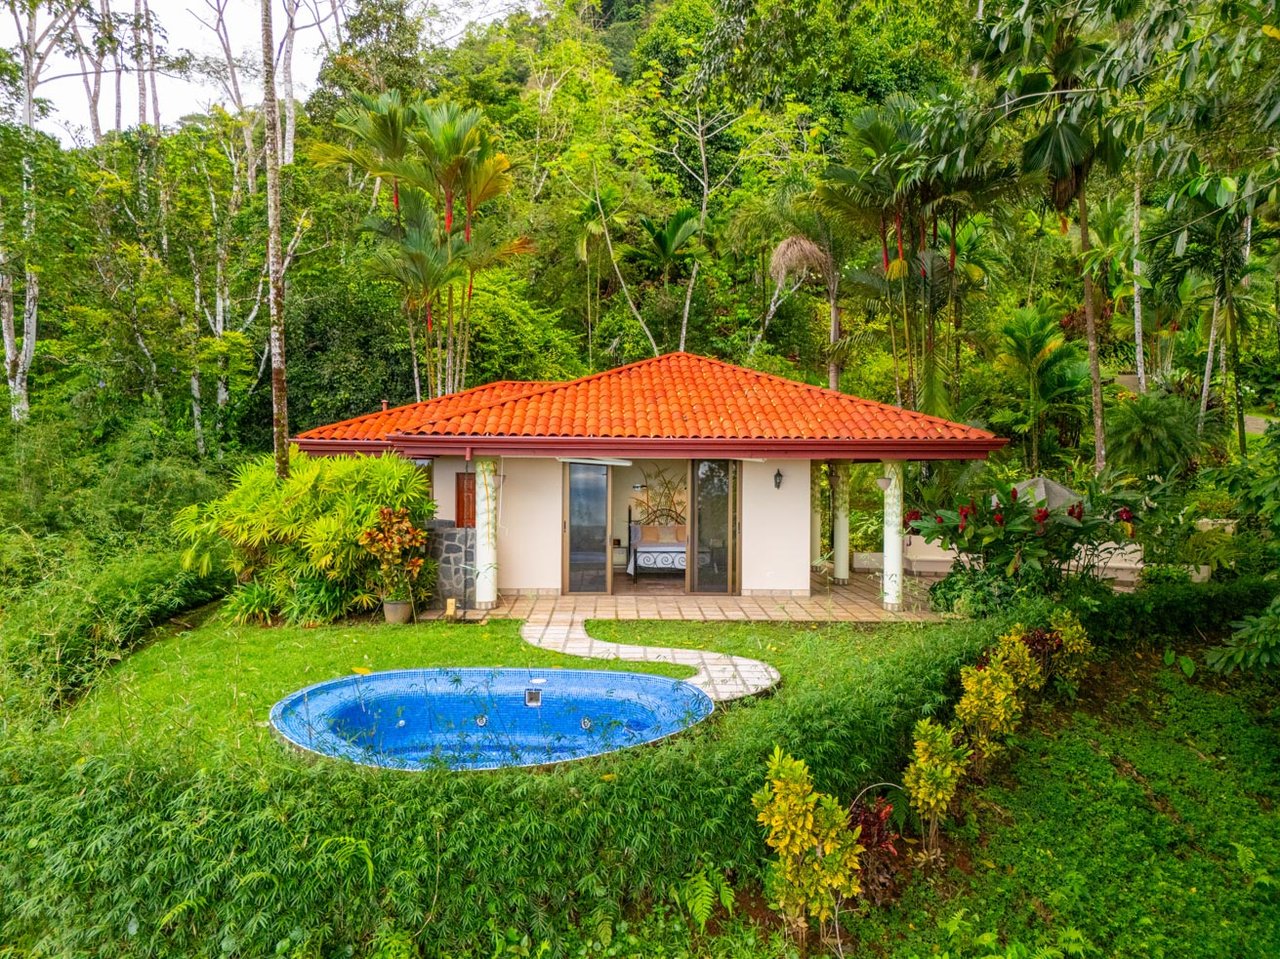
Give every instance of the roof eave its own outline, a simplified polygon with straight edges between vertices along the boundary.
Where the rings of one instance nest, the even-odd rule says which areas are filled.
[[[1008,439],[994,437],[873,440],[855,439],[773,439],[498,436],[435,436],[392,434],[386,443],[402,455],[413,458],[446,455],[466,457],[504,455],[559,457],[608,455],[654,458],[758,458],[812,460],[962,460],[985,459],[992,452],[1007,445]]]
[[[397,451],[392,443],[386,440],[370,440],[311,438],[295,437],[291,442],[301,450],[313,455],[366,454],[384,453],[390,451]]]

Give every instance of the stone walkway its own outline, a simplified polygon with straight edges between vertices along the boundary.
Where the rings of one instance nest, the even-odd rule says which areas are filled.
[[[635,662],[661,662],[688,665],[698,671],[686,681],[704,690],[714,702],[724,702],[758,694],[777,684],[781,678],[778,671],[765,663],[747,658],[696,650],[620,644],[593,639],[586,631],[583,617],[555,617],[549,622],[525,622],[520,629],[524,640],[537,647],[574,656]]]
[[[688,681],[704,690],[714,702],[724,702],[760,693],[779,683],[779,671],[765,663],[742,657],[703,651],[612,643],[591,638],[584,625],[590,619],[631,620],[812,622],[861,622],[928,621],[937,618],[928,612],[921,585],[909,581],[908,598],[914,597],[913,608],[891,613],[881,606],[878,576],[856,573],[847,585],[835,586],[816,576],[810,597],[780,597],[689,595],[679,591],[649,594],[623,593],[614,595],[504,596],[498,608],[488,612],[487,617],[524,619],[520,635],[532,645],[569,655],[636,662],[666,662],[690,666],[698,672]]]
[[[1264,435],[1271,423],[1275,422],[1272,418],[1259,415],[1250,414],[1246,414],[1245,418],[1245,429],[1247,434],[1252,435]]]
[[[687,594],[680,590],[642,594],[532,596],[503,594],[497,607],[484,614],[487,619],[520,619],[535,624],[595,619],[622,620],[821,622],[848,622],[875,623],[936,620],[936,616],[928,611],[927,585],[909,576],[905,585],[906,608],[900,611],[884,610],[881,600],[879,574],[854,574],[847,585],[836,586],[815,575],[810,597]]]

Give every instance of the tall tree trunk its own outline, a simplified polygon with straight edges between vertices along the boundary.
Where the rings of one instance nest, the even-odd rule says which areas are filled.
[[[121,41],[117,31],[120,25],[115,19],[111,7],[111,0],[99,0],[99,9],[103,24],[110,24],[111,38],[110,49],[114,79],[114,106],[113,129],[117,132],[122,131],[123,75],[123,61],[121,53]]]
[[[81,72],[82,85],[85,91],[92,138],[95,145],[101,144],[102,134],[100,118],[100,101],[104,60],[101,33],[91,36],[92,44],[86,44],[82,38],[78,23],[73,25],[76,53]]]
[[[138,123],[140,127],[147,123],[147,93],[143,37],[143,15],[142,0],[134,0],[134,14],[132,28],[134,69],[136,74],[138,93]]]
[[[1224,296],[1224,319],[1228,340],[1228,364],[1232,382],[1239,452],[1243,460],[1248,458],[1245,416],[1239,370],[1239,356],[1238,325],[1233,296],[1229,288]]]
[[[829,388],[836,391],[840,390],[840,379],[842,371],[842,367],[836,355],[835,348],[841,337],[841,310],[838,300],[838,281],[834,279],[828,279],[828,295],[830,324],[829,335],[829,347],[828,374]]]
[[[283,480],[289,476],[289,439],[285,353],[283,261],[281,241],[281,224],[277,106],[274,73],[274,47],[272,25],[272,0],[261,0],[261,25],[263,84],[263,104],[268,224],[268,270],[269,286],[271,374],[273,426],[273,442],[277,476]]]
[[[1139,392],[1144,394],[1147,390],[1147,380],[1145,364],[1145,343],[1142,313],[1142,294],[1141,277],[1142,273],[1141,248],[1141,186],[1139,170],[1135,168],[1132,222],[1134,250],[1133,259],[1133,311],[1135,346],[1135,371],[1137,376]]]
[[[1218,328],[1219,298],[1215,295],[1211,317],[1211,322],[1205,368],[1201,391],[1197,430],[1197,436],[1202,434],[1209,399],[1214,357]]]
[[[292,164],[294,157],[294,147],[296,127],[296,107],[292,71],[292,61],[298,27],[296,20],[301,0],[285,0],[286,30],[281,53],[282,96],[284,111],[284,119],[281,144],[281,160],[284,165]]]
[[[411,306],[406,305],[406,315],[411,353],[411,368],[414,387],[415,402],[422,403],[422,394],[414,313],[415,309]]]
[[[152,112],[152,121],[158,132],[161,125],[158,90],[156,85],[157,67],[157,49],[155,39],[155,28],[148,0],[143,0],[144,27],[146,32],[147,42],[148,64],[147,72],[149,77]]]
[[[1090,250],[1087,197],[1083,180],[1078,192],[1079,225],[1083,284],[1089,371],[1091,383],[1095,457],[1094,466],[1095,473],[1101,473],[1106,464],[1105,433],[1104,413],[1093,281],[1084,264]]]

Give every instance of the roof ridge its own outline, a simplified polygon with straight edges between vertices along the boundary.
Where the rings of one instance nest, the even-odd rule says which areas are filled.
[[[870,399],[829,387],[821,387],[814,383],[805,383],[804,380],[788,379],[775,373],[767,373],[763,370],[754,370],[749,366],[738,366],[711,356],[699,356],[694,353],[687,353],[687,355],[733,369],[744,370],[752,375],[786,384],[790,387],[800,387],[841,399],[854,399],[854,401],[894,412],[949,426],[969,426],[963,423],[957,424],[955,420],[949,420],[944,416],[937,416],[916,410],[909,410],[904,406],[894,406],[890,403],[883,403],[877,399]],[[979,429],[977,425],[969,429]]]
[[[446,416],[436,419],[425,421],[410,432],[395,431],[389,436],[411,436],[420,434],[427,427],[435,423],[450,420],[491,408],[505,405],[511,402],[533,398],[562,388],[575,387],[597,380],[617,375],[670,357],[685,356],[701,360],[707,358],[681,351],[675,351],[637,361],[607,370],[589,374],[570,380],[545,382],[538,388],[526,392],[498,398],[469,407],[452,411]],[[728,366],[733,364],[722,364]]]

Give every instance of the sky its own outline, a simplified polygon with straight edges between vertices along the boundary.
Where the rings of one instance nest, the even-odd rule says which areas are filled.
[[[89,108],[76,59],[63,57],[52,59],[44,74],[52,79],[41,86],[37,94],[51,103],[51,113],[37,125],[67,145],[90,142]],[[221,59],[222,53],[215,35],[197,17],[213,22],[204,0],[150,0],[150,7],[167,36],[164,45],[169,51],[187,50]],[[157,79],[162,124],[171,124],[185,114],[205,111],[212,105],[226,100],[216,81],[199,82],[174,76],[162,76]],[[229,0],[227,20],[235,53],[260,58],[260,0]],[[519,5],[508,0],[446,0],[440,5],[454,23],[440,25],[443,37],[456,36],[461,24],[491,20]],[[295,98],[302,100],[313,90],[322,57],[321,37],[316,29],[300,32],[293,57]],[[124,77],[122,122],[127,127],[138,123],[136,79],[129,73]],[[104,77],[99,114],[104,131],[114,123],[114,80]],[[0,47],[14,48],[18,35],[7,5],[0,9]],[[241,80],[245,101],[259,103],[262,97],[256,80]],[[133,0],[111,0],[113,11],[132,14]],[[284,18],[277,0],[275,22],[277,43],[281,37]],[[304,12],[299,22],[310,22]],[[317,4],[327,12],[328,2]]]

